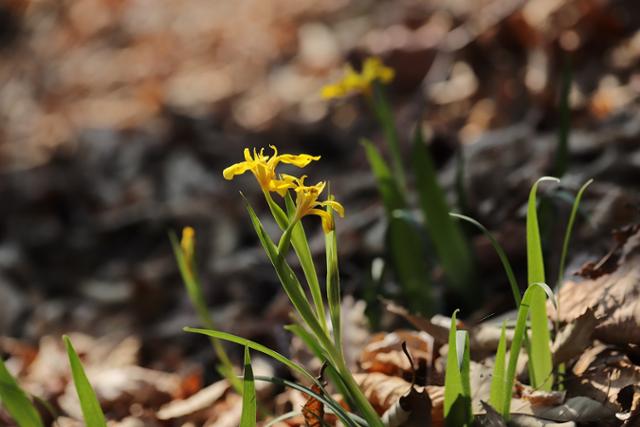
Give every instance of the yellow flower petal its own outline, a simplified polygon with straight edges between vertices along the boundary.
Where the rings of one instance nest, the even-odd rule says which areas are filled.
[[[321,202],[320,205],[323,206],[328,206],[333,210],[338,213],[339,217],[344,217],[344,208],[339,202],[332,200],[326,200],[328,201]]]
[[[326,234],[334,230],[335,226],[332,216],[326,211],[319,209],[311,209],[309,212],[310,215],[316,215],[320,216],[323,230],[325,234]]]
[[[223,177],[227,180],[232,180],[234,176],[242,174],[249,170],[254,166],[252,162],[244,161],[246,162],[237,163],[228,167],[223,170]]]
[[[343,86],[338,84],[325,85],[321,90],[321,97],[326,100],[341,98],[345,96],[346,92]]]
[[[283,163],[291,164],[300,168],[306,167],[311,161],[315,161],[319,160],[322,156],[314,156],[306,154],[294,155],[287,154],[279,156],[279,161]]]

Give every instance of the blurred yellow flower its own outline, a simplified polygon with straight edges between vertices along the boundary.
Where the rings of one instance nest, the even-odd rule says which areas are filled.
[[[387,84],[392,81],[395,75],[395,71],[391,68],[384,65],[380,59],[376,57],[370,57],[365,60],[361,73],[356,72],[351,66],[347,65],[344,76],[340,81],[334,84],[327,85],[322,88],[321,94],[322,98],[327,99],[341,98],[350,94],[355,93],[370,94],[373,83],[376,81]]]
[[[344,209],[342,205],[336,201],[332,200],[321,202],[317,200],[319,196],[323,191],[327,183],[323,181],[311,186],[304,185],[305,175],[300,178],[292,177],[287,175],[285,179],[289,179],[295,183],[294,190],[296,194],[296,219],[300,219],[307,215],[317,215],[321,217],[323,230],[326,234],[334,229],[334,222],[331,214],[325,210],[317,208],[322,207],[330,207],[342,217],[344,216]]]
[[[293,155],[287,154],[279,155],[275,146],[270,146],[274,152],[272,156],[264,155],[264,148],[257,152],[254,148],[252,157],[250,150],[245,147],[244,154],[245,161],[230,166],[223,170],[223,175],[225,179],[230,180],[235,176],[250,171],[253,173],[264,192],[275,192],[284,197],[288,189],[293,187],[293,183],[290,178],[282,179],[277,179],[275,169],[280,162],[293,165],[300,168],[307,166],[310,162],[319,160],[321,156],[312,156],[307,154]]]
[[[188,274],[194,275],[194,263],[195,241],[195,232],[193,228],[189,226],[183,228],[182,233],[180,244],[182,251],[185,264]]]

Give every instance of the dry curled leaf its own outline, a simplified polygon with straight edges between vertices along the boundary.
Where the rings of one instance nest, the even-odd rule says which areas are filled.
[[[415,386],[411,386],[410,390],[404,395],[400,397],[396,403],[383,414],[382,419],[387,427],[431,427],[431,400],[427,392],[423,387],[420,392]]]
[[[402,377],[406,379],[411,379],[414,372],[413,368],[401,348],[403,342],[406,342],[407,347],[417,363],[416,372],[419,383],[425,383],[427,371],[432,362],[433,356],[433,338],[424,332],[401,330],[390,333],[380,333],[373,335],[362,351],[360,362],[362,369],[368,372],[379,372],[388,375]]]
[[[632,362],[624,352],[617,348],[600,345],[596,346],[584,352],[573,367],[573,372],[576,377],[575,381],[570,381],[566,384],[569,392],[573,395],[585,396],[607,404],[612,410],[619,411],[623,410],[618,401],[617,397],[621,390],[628,386],[640,383],[640,368]]]
[[[406,395],[412,386],[410,383],[401,378],[388,376],[380,373],[362,373],[353,375],[356,381],[369,401],[380,415],[391,408],[402,396]],[[440,386],[424,386],[426,387],[415,386],[417,392],[426,391],[431,401],[431,421],[433,425],[441,425],[443,418],[444,387]]]
[[[614,272],[594,279],[581,282],[566,282],[558,294],[558,305],[562,308],[557,315],[559,321],[568,323],[577,319],[584,314],[586,310],[591,309],[597,319],[601,319],[596,326],[593,334],[594,338],[606,343],[625,345],[632,343],[636,344],[640,343],[640,233],[637,233],[627,239],[622,249],[622,255]],[[553,318],[555,310],[550,306],[550,312]]]
[[[566,362],[583,353],[585,349],[591,345],[592,341],[591,337],[596,326],[597,320],[592,309],[590,308],[576,319],[564,327],[558,334],[554,341],[552,350],[554,366]]]

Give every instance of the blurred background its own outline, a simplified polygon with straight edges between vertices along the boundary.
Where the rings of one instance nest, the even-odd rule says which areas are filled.
[[[327,179],[348,215],[338,222],[343,290],[364,297],[372,260],[384,253],[384,214],[359,138],[381,139],[380,131],[361,98],[328,102],[320,98],[320,87],[339,78],[347,61],[357,68],[366,56],[377,55],[397,72],[389,91],[404,142],[418,122],[423,127],[446,189],[454,187],[456,152],[464,153],[468,212],[497,233],[520,268],[525,257],[523,207],[531,183],[551,170],[559,123],[559,92],[564,70],[571,70],[571,160],[565,183],[576,186],[590,177],[597,178],[586,203],[598,232],[581,236],[592,241],[591,255],[609,243],[597,239],[637,218],[640,153],[640,3],[635,0],[390,0],[5,0],[0,3],[0,302],[0,334],[34,344],[43,336],[78,330],[97,337],[113,333],[141,336],[143,363],[171,369],[182,354],[210,363],[212,356],[205,340],[185,337],[180,328],[198,323],[184,291],[171,251],[168,233],[189,224],[196,229],[198,261],[208,300],[219,328],[281,348],[289,347],[281,325],[289,321],[287,302],[254,235],[238,192],[243,191],[273,229],[254,178],[246,175],[228,183],[222,179],[223,168],[242,159],[243,148],[276,145],[282,152],[320,154],[323,159],[307,169],[312,179]],[[473,241],[485,270],[503,276],[487,242],[480,237]],[[503,289],[487,311],[510,305],[504,278],[477,285]],[[312,247],[322,260],[323,237],[317,221],[310,221]]]

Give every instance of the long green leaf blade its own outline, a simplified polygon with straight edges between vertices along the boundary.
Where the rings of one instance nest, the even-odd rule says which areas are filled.
[[[459,350],[457,329],[456,325],[457,321],[456,317],[458,309],[452,315],[449,335],[447,360],[445,376],[444,405],[445,426],[450,427],[458,427],[467,425],[469,413],[466,408],[470,401],[467,402],[465,396],[467,387],[463,382],[463,376],[460,368],[464,365],[464,348]],[[460,345],[465,345],[463,341]]]
[[[502,325],[500,338],[497,349],[491,383],[490,390],[490,397],[489,402],[492,407],[497,410],[500,411],[504,402],[507,398],[506,394],[505,379],[506,355],[506,320]]]
[[[294,362],[277,352],[263,345],[247,339],[231,334],[219,331],[196,328],[186,327],[182,330],[186,332],[197,333],[236,343],[260,352],[278,361],[292,370],[301,374],[312,382],[316,381],[314,377],[305,369],[300,365]]]
[[[106,423],[104,415],[94,391],[89,381],[79,358],[73,346],[69,337],[65,335],[63,338],[67,351],[73,379],[81,407],[85,423],[89,427],[106,427]]]
[[[514,383],[517,365],[521,347],[526,333],[527,318],[529,311],[533,309],[532,302],[537,292],[540,292],[544,298],[545,296],[551,299],[554,304],[556,303],[552,290],[544,283],[532,283],[525,292],[518,310],[517,319],[509,355],[509,362],[507,368],[504,395],[504,400],[501,406],[501,411],[504,418],[508,420],[510,413],[510,408],[512,391]]]
[[[567,57],[562,75],[562,82],[560,94],[560,118],[557,149],[554,164],[554,172],[558,177],[562,177],[565,173],[568,167],[569,159],[569,139],[571,127],[570,93],[571,89],[572,77],[571,60]]]
[[[469,245],[459,226],[449,215],[450,209],[446,201],[445,195],[438,181],[434,163],[423,141],[421,130],[418,126],[415,133],[412,149],[413,166],[416,179],[416,186],[419,194],[420,204],[429,234],[445,273],[451,284],[457,291],[468,302],[476,301],[477,295],[476,290],[478,286],[471,286],[471,277],[473,270],[473,260]]]
[[[551,390],[553,382],[550,334],[549,330],[544,290],[535,287],[532,291],[531,308],[531,350],[529,362],[533,369],[532,386],[547,391]],[[547,181],[559,182],[558,178],[548,177],[542,177],[535,182],[531,189],[528,202],[526,228],[528,272],[528,282],[529,286],[534,283],[545,283],[545,273],[542,248],[538,222],[536,196],[537,188],[540,182]]]
[[[435,312],[435,302],[432,294],[433,290],[429,278],[428,256],[421,237],[423,231],[405,210],[396,210],[390,219],[386,238],[391,260],[398,279],[401,285],[407,304],[412,311],[428,314]]]
[[[244,356],[244,373],[242,399],[242,410],[240,422],[240,427],[256,427],[257,410],[256,394],[254,378],[251,363],[249,347],[245,347]]]
[[[568,249],[574,224],[583,194],[586,189],[593,181],[593,179],[589,179],[579,190],[574,201],[565,233],[559,266],[558,281],[557,279],[556,289],[558,289],[561,284],[564,274],[567,252],[568,254]]]
[[[377,148],[368,139],[362,139],[361,142],[363,144],[368,161],[372,171],[376,179],[383,201],[383,203],[387,212],[387,216],[391,216],[392,212],[398,209],[403,209],[407,207],[406,198],[399,185]]]
[[[519,287],[509,260],[504,250],[500,244],[490,231],[486,227],[476,220],[467,216],[455,213],[449,213],[452,217],[460,219],[472,224],[482,231],[484,234],[490,241],[494,249],[498,255],[502,264],[509,282],[516,306],[519,307],[521,298]]]
[[[341,320],[341,305],[340,282],[337,247],[337,242],[336,231],[334,229],[325,235],[326,271],[326,291],[330,317],[332,325],[334,343],[339,352],[342,353]],[[327,207],[328,214],[333,215],[331,208]]]
[[[28,398],[26,393],[20,387],[17,382],[7,369],[4,361],[0,357],[0,402],[5,408],[18,425],[20,427],[42,427],[43,425],[41,418],[37,410],[32,401]]]
[[[290,300],[299,314],[315,335],[320,339],[322,339],[327,336],[325,330],[321,325],[312,308],[297,277],[282,255],[278,251],[278,249],[275,244],[265,231],[260,220],[251,206],[247,202],[246,206],[256,233],[267,255],[275,269],[281,283]]]
[[[327,326],[325,313],[325,309],[320,285],[317,273],[308,242],[302,223],[298,221],[292,230],[291,243],[298,258],[309,287],[315,307],[317,315],[320,321],[321,326],[326,330]],[[295,212],[295,206],[293,201],[289,192],[286,193],[285,200],[286,206],[289,217],[293,216]]]

